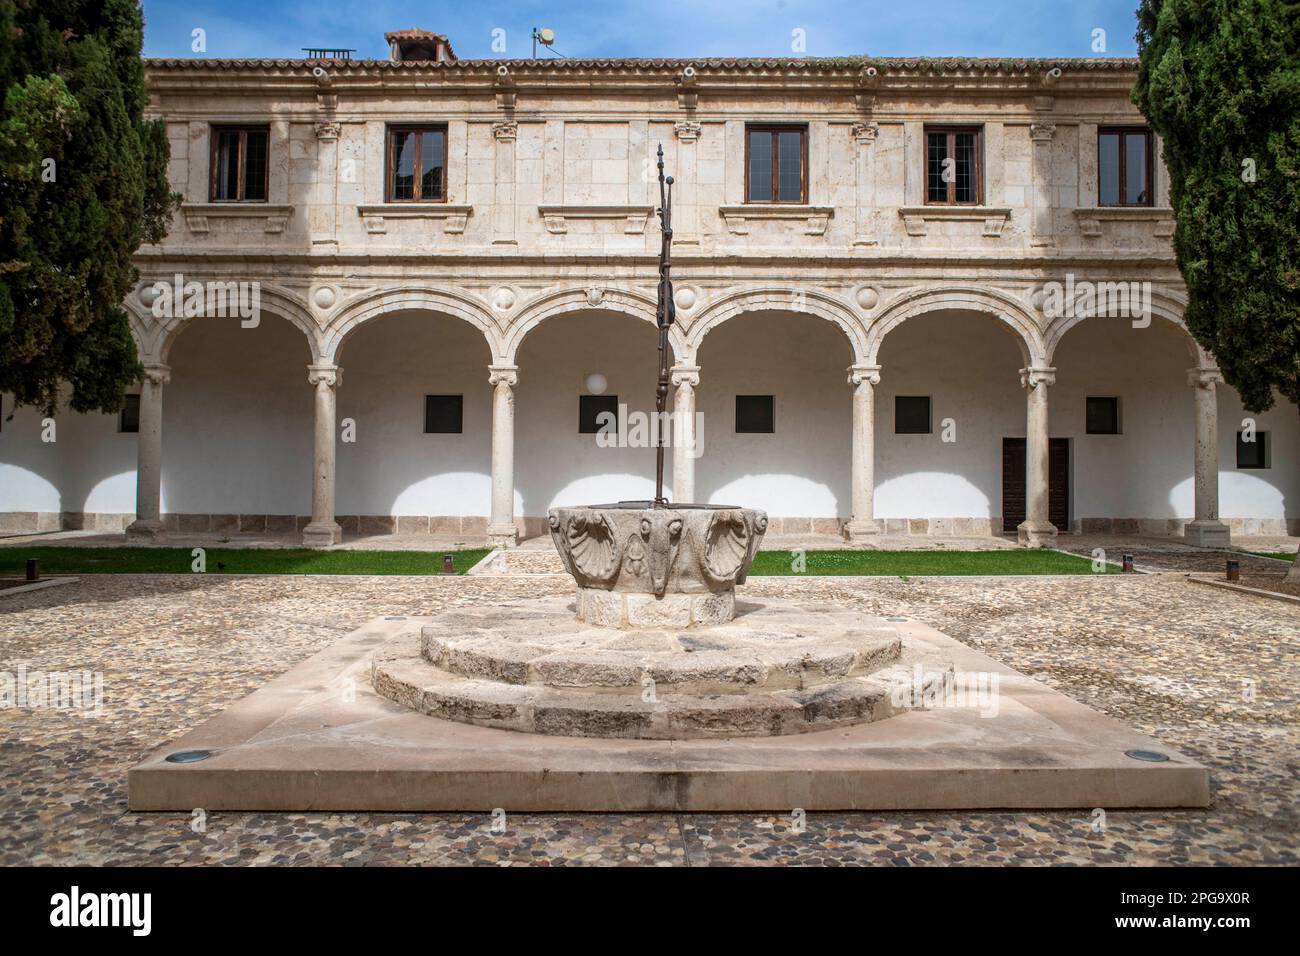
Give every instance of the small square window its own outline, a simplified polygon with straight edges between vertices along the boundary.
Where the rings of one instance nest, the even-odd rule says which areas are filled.
[[[1119,397],[1095,396],[1087,396],[1086,401],[1086,434],[1095,435],[1107,435],[1120,434]]]
[[[1242,432],[1236,432],[1236,468],[1241,469],[1269,469],[1268,456],[1268,432],[1256,431],[1253,437],[1253,441],[1245,441]]]
[[[139,433],[140,399],[139,394],[127,394],[126,402],[119,414],[119,433]]]
[[[269,176],[269,126],[213,126],[211,136],[210,163],[210,201],[215,202],[265,202],[268,196]]]
[[[926,186],[926,202],[930,204],[959,205],[978,205],[982,199],[982,129],[975,127],[939,127],[926,126],[925,130],[926,144],[924,179]]]
[[[929,396],[896,396],[895,401],[895,434],[931,434],[931,401]]]
[[[749,125],[746,132],[746,203],[807,203],[807,128],[800,126]]]
[[[770,395],[736,395],[735,433],[774,433],[774,397]]]
[[[458,434],[463,432],[463,395],[425,395],[425,406],[424,434]]]
[[[580,395],[579,400],[579,434],[597,434],[604,425],[616,425],[618,413],[618,395]],[[601,418],[602,414],[613,418],[607,417]]]

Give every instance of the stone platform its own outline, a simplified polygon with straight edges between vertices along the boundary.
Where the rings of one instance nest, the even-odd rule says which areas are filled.
[[[395,640],[418,641],[429,618],[377,618],[139,763],[128,775],[131,810],[208,811],[541,811],[741,811],[1041,808],[1203,807],[1209,803],[1208,776],[1204,766],[911,619],[888,622],[924,670],[997,676],[996,708],[935,706],[868,723],[788,736],[677,740],[619,739],[548,736],[447,721],[415,712],[375,694],[368,683],[373,652]],[[201,748],[213,755],[196,763],[168,763],[166,755]],[[1154,751],[1169,759],[1151,764],[1125,755],[1133,750]]]
[[[705,628],[606,628],[576,619],[574,599],[550,598],[446,612],[415,634],[404,635],[375,651],[371,682],[380,695],[429,716],[525,732],[569,736],[671,739],[760,736],[813,732],[840,725],[884,719],[910,708],[890,693],[892,685],[912,683],[900,636],[890,622],[812,602],[739,602],[737,619]],[[943,681],[943,672],[932,672],[926,686]]]

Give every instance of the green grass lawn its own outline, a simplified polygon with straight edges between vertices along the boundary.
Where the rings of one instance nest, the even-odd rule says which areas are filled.
[[[205,549],[207,573],[244,574],[342,574],[413,575],[442,573],[443,551],[324,551],[308,549],[251,549],[210,547]],[[22,574],[27,558],[38,558],[42,575],[108,573],[192,573],[192,549],[176,547],[144,548],[38,547],[24,546],[0,547],[0,574]],[[463,574],[489,552],[487,548],[453,551],[456,571]]]
[[[1269,552],[1265,551],[1255,552],[1246,552],[1261,557],[1276,559],[1289,562],[1294,562],[1296,555],[1290,552]]]
[[[757,555],[751,574],[755,576],[788,575],[861,575],[882,576],[1092,574],[1091,560],[1048,550],[1015,550],[973,552],[820,550],[806,551],[806,567],[796,572],[794,555],[787,551],[763,551]],[[440,574],[443,552],[285,549],[251,549],[206,547],[206,573],[245,574]],[[0,547],[0,575],[22,574],[27,558],[38,558],[42,574],[141,573],[192,573],[192,548],[175,547],[142,548],[40,547],[24,546]],[[455,551],[455,569],[462,574],[489,552],[485,548]],[[1108,574],[1120,570],[1114,565],[1107,565]]]
[[[891,551],[823,550],[806,552],[806,569],[794,571],[794,554],[786,551],[764,551],[756,556],[751,575],[860,575],[883,576],[1086,574],[1094,573],[1089,559],[1049,550],[1016,549],[992,551]],[[1121,570],[1117,565],[1107,564],[1106,573],[1116,573]]]

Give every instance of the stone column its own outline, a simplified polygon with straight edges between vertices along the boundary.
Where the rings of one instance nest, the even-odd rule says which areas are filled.
[[[851,516],[844,529],[845,536],[850,540],[858,540],[879,534],[880,528],[874,517],[874,387],[880,382],[880,366],[870,365],[850,366],[848,381],[853,387],[853,403],[851,456]]]
[[[128,540],[159,541],[166,537],[161,517],[161,455],[162,391],[170,376],[170,367],[160,364],[145,364],[141,388],[137,445],[137,488],[136,519],[125,529]]]
[[[698,439],[695,428],[696,403],[695,390],[699,384],[699,366],[676,366],[671,369],[671,380],[674,387],[673,459],[673,474],[672,499],[674,503],[695,503],[695,461],[699,456],[699,450],[696,446]]]
[[[335,519],[336,388],[341,384],[341,369],[337,365],[309,365],[308,380],[315,388],[314,461],[311,522],[303,529],[303,544],[309,547],[324,547],[340,543],[343,539],[341,529]]]
[[[1055,369],[1046,367],[1021,369],[1021,385],[1027,389],[1026,492],[1026,519],[1017,527],[1019,544],[1029,547],[1054,547],[1058,530],[1049,520],[1049,456],[1050,450],[1049,431],[1048,388],[1055,382]]]
[[[694,245],[700,242],[697,189],[697,144],[702,128],[700,123],[692,121],[681,121],[674,124],[674,132],[678,142],[676,151],[673,218],[674,242],[681,245]],[[658,206],[658,197],[655,191],[653,203]]]
[[[333,120],[315,124],[315,133],[317,140],[318,177],[314,187],[314,201],[308,216],[312,245],[332,248],[324,251],[337,251],[338,172],[339,168],[338,155],[341,124]]]
[[[1224,380],[1218,368],[1198,368],[1188,370],[1188,382],[1194,389],[1196,422],[1194,465],[1194,520],[1186,526],[1184,536],[1189,543],[1204,547],[1228,547],[1230,543],[1230,528],[1219,520],[1219,459],[1217,425],[1217,398],[1216,385]]]
[[[1031,246],[1052,246],[1055,241],[1053,226],[1052,193],[1052,143],[1057,127],[1047,123],[1034,123],[1029,127],[1032,146],[1032,195]]]
[[[492,450],[491,469],[492,489],[491,512],[488,528],[490,543],[497,548],[511,548],[517,546],[518,536],[514,513],[514,402],[513,389],[517,382],[517,367],[512,365],[491,365],[489,380],[494,389],[492,424]]]

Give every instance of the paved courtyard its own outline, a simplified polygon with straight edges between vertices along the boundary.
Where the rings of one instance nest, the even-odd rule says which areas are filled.
[[[456,605],[568,591],[571,580],[546,573],[456,578],[85,576],[79,584],[0,599],[0,669],[102,670],[106,711],[98,717],[53,710],[0,710],[0,864],[444,863],[459,864],[887,864],[911,866],[939,863],[1297,864],[1300,751],[1300,607],[1192,584],[1177,572],[1151,575],[1058,578],[754,579],[744,590],[751,596],[816,593],[865,612],[918,618],[1203,762],[1212,774],[1213,804],[1208,810],[1132,812],[1108,808],[1102,833],[1088,811],[809,814],[802,833],[787,815],[508,815],[505,834],[494,833],[488,814],[211,814],[199,834],[186,814],[133,814],[126,811],[126,771],[146,753],[183,733],[375,615],[427,614]]]

